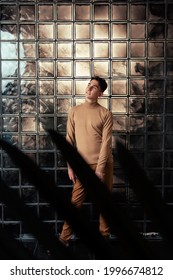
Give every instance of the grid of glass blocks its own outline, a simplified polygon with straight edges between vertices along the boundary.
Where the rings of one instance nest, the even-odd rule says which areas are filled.
[[[140,231],[146,233],[155,231],[153,224],[129,186],[128,180],[116,158],[116,138],[121,139],[138,161],[169,206],[173,207],[173,56],[173,1],[74,1],[42,0],[9,1],[1,0],[0,7],[1,18],[0,49],[0,85],[1,89],[0,102],[0,133],[2,138],[17,146],[36,162],[42,168],[53,176],[58,186],[65,189],[69,196],[72,187],[67,175],[66,163],[60,152],[55,149],[46,133],[46,128],[52,128],[65,135],[67,115],[71,107],[84,101],[85,88],[91,76],[99,75],[107,79],[108,89],[99,102],[113,113],[114,121],[112,138],[115,157],[113,194],[116,200],[129,208],[129,212]],[[45,199],[41,197],[35,188],[22,175],[2,149],[0,153],[1,174],[6,183],[17,190],[25,202],[36,211],[45,222],[49,223],[57,234],[63,223],[62,217],[52,209]],[[0,201],[0,223],[17,237],[22,238],[28,233],[21,222],[14,219],[5,204]]]

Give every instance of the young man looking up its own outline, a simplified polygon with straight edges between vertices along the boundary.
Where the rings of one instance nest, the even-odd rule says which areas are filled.
[[[85,95],[85,102],[72,108],[69,114],[67,124],[67,131],[66,138],[69,143],[76,148],[81,155],[95,172],[98,177],[105,183],[109,190],[112,190],[113,172],[112,140],[112,128],[113,122],[112,117],[112,113],[98,103],[98,98],[102,96],[107,87],[107,84],[105,80],[97,76],[92,77],[86,88]],[[68,163],[68,174],[74,185],[73,188],[71,202],[77,207],[81,207],[85,199],[85,190]],[[72,230],[68,223],[65,221],[59,239],[67,245],[72,235]],[[102,215],[100,215],[99,224],[99,228],[100,232],[105,238],[109,237],[110,232],[107,224]]]

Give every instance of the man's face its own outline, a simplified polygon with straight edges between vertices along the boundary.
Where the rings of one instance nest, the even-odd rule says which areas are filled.
[[[102,93],[101,89],[99,85],[99,82],[96,80],[90,80],[90,82],[89,82],[85,92],[86,98],[87,99],[91,101],[96,101],[98,98],[99,97],[103,95],[103,91]]]

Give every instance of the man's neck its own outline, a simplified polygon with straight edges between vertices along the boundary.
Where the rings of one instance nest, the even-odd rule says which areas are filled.
[[[93,100],[86,98],[85,100],[90,104],[94,104],[98,102],[98,100],[99,99]]]

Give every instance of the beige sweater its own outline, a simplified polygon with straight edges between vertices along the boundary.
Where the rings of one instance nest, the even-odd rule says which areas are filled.
[[[112,151],[112,128],[113,122],[112,117],[112,113],[108,110],[102,106],[97,103],[91,104],[86,101],[82,104],[74,107],[73,106],[69,114],[67,124],[67,133],[66,138],[69,143],[76,147],[78,151],[86,161],[89,164],[97,164],[96,172],[104,172],[104,169],[107,162],[113,162]]]

